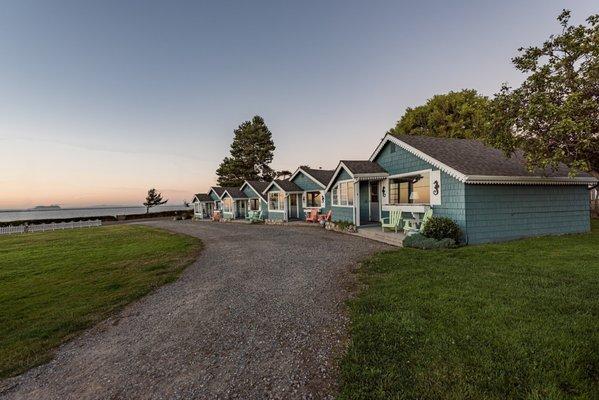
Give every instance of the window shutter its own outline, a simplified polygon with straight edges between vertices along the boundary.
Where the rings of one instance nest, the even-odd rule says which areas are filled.
[[[383,205],[388,205],[389,203],[389,179],[384,179],[381,183],[381,201]]]

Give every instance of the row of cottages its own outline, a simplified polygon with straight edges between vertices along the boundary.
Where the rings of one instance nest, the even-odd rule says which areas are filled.
[[[312,169],[307,167],[299,167],[289,179],[269,182],[245,182],[240,189],[213,187],[207,195],[197,196],[194,205],[205,215],[211,215],[211,210],[220,209],[227,218],[243,218],[248,210],[260,210],[264,219],[285,221],[304,218],[307,211],[315,209],[322,213],[332,210],[332,220],[350,222],[358,226],[378,224],[381,219],[388,217],[390,211],[401,211],[407,218],[418,217],[430,210],[437,216],[448,217],[458,223],[464,234],[463,240],[470,244],[508,240],[530,236],[584,232],[590,230],[590,214],[588,187],[597,183],[597,179],[585,173],[570,177],[567,168],[562,165],[556,170],[528,171],[522,152],[507,158],[500,150],[487,146],[478,140],[437,138],[422,136],[399,136],[385,135],[368,160],[341,160],[335,170]]]

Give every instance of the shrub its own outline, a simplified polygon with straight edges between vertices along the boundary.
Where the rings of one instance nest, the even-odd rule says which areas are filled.
[[[417,233],[406,237],[403,241],[403,246],[406,247],[422,249],[427,250],[432,249],[436,249],[451,248],[456,247],[456,241],[451,238],[444,238],[439,240],[432,238],[426,237],[421,234]]]
[[[423,228],[422,233],[424,236],[438,240],[441,240],[447,238],[453,239],[455,243],[459,242],[461,235],[461,231],[458,225],[452,220],[450,218],[444,217],[433,216],[428,220]]]

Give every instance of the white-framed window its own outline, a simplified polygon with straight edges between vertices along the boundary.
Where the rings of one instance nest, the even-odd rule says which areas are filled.
[[[314,191],[312,192],[306,192],[306,207],[318,208],[322,207],[322,193],[319,191]]]
[[[389,180],[389,204],[393,205],[410,204],[430,204],[430,172],[424,172],[411,176],[404,176],[397,178],[393,178]]]
[[[257,198],[251,198],[249,201],[249,210],[254,211],[258,211],[260,208],[260,200]]]
[[[353,206],[354,202],[354,183],[351,181],[347,181],[345,182],[340,182],[333,188],[332,193],[332,201],[333,205],[340,206]]]
[[[231,197],[227,197],[222,200],[222,208],[223,212],[232,212],[233,210],[233,202]]]
[[[278,211],[283,211],[284,209],[284,194],[280,192],[269,192],[268,195],[268,206],[269,210]]]

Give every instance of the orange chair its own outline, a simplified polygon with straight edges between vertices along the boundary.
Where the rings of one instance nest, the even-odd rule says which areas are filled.
[[[332,210],[330,210],[325,214],[323,214],[319,215],[318,220],[319,222],[323,221],[326,222],[330,222],[332,218]]]
[[[306,217],[306,222],[318,222],[318,211],[315,209],[311,209],[309,213]]]

